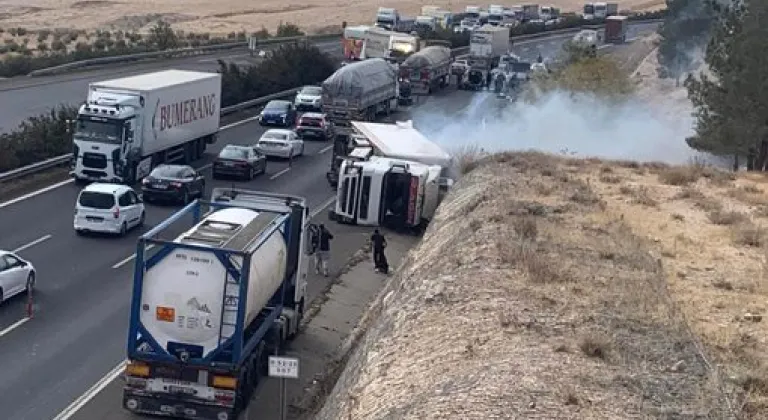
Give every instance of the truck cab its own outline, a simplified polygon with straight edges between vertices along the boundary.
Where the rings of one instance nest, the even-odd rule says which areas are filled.
[[[359,225],[391,227],[395,229],[414,228],[427,223],[437,206],[440,187],[440,166],[430,166],[411,161],[374,156],[362,160],[369,151],[357,150],[350,155],[359,155],[359,159],[345,159],[341,165],[334,218],[338,221]]]
[[[126,95],[110,95],[106,98],[96,92],[88,102],[80,107],[73,128],[73,157],[72,168],[73,174],[77,179],[97,180],[105,182],[122,182],[125,175],[126,166],[126,156],[133,152],[135,143],[134,133],[142,131],[138,126],[142,122],[136,118],[138,109],[142,107],[139,97]]]
[[[396,10],[392,8],[388,8],[380,7],[377,12],[375,23],[375,26],[383,28],[389,30],[393,30],[397,29],[399,22],[399,14]]]

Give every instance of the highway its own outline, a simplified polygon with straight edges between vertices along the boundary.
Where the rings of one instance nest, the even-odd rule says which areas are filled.
[[[15,298],[0,306],[0,370],[3,380],[0,384],[0,404],[4,419],[23,420],[52,419],[124,360],[132,270],[131,257],[140,231],[131,232],[127,238],[93,237],[77,237],[72,228],[73,207],[78,190],[71,182],[59,186],[10,204],[0,202],[0,249],[24,249],[19,253],[34,264],[38,270],[35,317],[25,319],[25,297]],[[297,159],[289,170],[285,162],[270,162],[267,174],[249,182],[234,182],[243,187],[305,196],[313,208],[320,207],[334,195],[323,176],[330,163],[330,143],[307,141],[306,156]],[[194,164],[209,177],[211,156],[226,144],[252,144],[264,130],[252,120],[245,120],[225,129],[207,157]],[[471,93],[450,89],[426,100],[419,111],[431,108],[446,113],[459,113],[470,103]],[[521,53],[550,55],[559,49],[558,39],[539,39],[534,43],[518,44]],[[177,208],[148,206],[146,231],[171,214]],[[119,400],[98,398],[93,402],[108,409],[121,404]],[[208,180],[207,187],[228,186],[231,182]]]
[[[47,112],[50,108],[59,104],[80,104],[85,98],[88,83],[101,80],[132,75],[155,70],[171,68],[205,71],[216,71],[218,67],[217,60],[221,59],[225,61],[243,65],[258,63],[259,58],[252,58],[246,50],[233,50],[202,56],[181,58],[169,60],[128,63],[118,66],[110,66],[76,73],[42,77],[20,77],[0,81],[0,103],[7,104],[0,116],[0,133],[11,131],[27,118]],[[572,33],[548,38],[543,38],[519,41],[513,45],[512,51],[527,60],[535,60],[540,52],[546,58],[558,51],[564,41],[571,38]],[[316,43],[322,51],[341,57],[341,42],[333,40]],[[654,31],[657,24],[630,25],[627,38],[632,38],[644,33]]]

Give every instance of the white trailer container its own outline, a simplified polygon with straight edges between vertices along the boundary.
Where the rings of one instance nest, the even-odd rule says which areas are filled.
[[[470,39],[470,48],[469,55],[473,57],[498,57],[507,52],[509,48],[509,28],[489,25],[485,25],[472,32]]]
[[[408,160],[428,165],[437,165],[448,169],[452,163],[452,158],[443,148],[428,139],[419,131],[413,127],[412,121],[399,121],[393,124],[353,121],[352,125],[356,133],[365,137],[370,143],[373,149],[373,155],[391,158]]]
[[[389,58],[392,39],[395,32],[380,28],[375,27],[371,27],[364,33],[363,50],[361,56],[362,59],[378,58]]]
[[[131,183],[147,175],[155,165],[170,161],[192,161],[201,157],[207,145],[215,142],[220,120],[221,74],[178,70],[167,70],[89,84],[86,103],[80,107],[73,136],[74,146],[74,167],[73,176],[77,179]]]

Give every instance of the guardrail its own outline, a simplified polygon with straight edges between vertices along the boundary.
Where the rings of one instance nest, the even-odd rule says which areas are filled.
[[[0,183],[16,179],[38,172],[67,164],[71,161],[72,153],[51,158],[44,161],[29,165],[9,171],[0,174]],[[227,115],[264,104],[272,100],[288,97],[296,94],[300,88],[294,88],[288,90],[279,92],[226,107],[221,108],[220,115]],[[557,30],[534,34],[518,36],[513,38],[515,40],[536,39],[534,38],[550,37],[554,35],[578,32],[581,28],[564,28],[566,29]],[[452,55],[456,57],[468,53],[469,47],[459,47],[452,50]],[[631,22],[636,24],[641,23],[653,23],[662,19],[653,19],[655,20],[637,21]]]
[[[171,50],[157,51],[116,56],[108,57],[101,57],[77,61],[37,70],[30,72],[29,76],[35,77],[55,74],[66,71],[93,66],[160,58],[168,58],[207,54],[219,51],[248,47],[248,41],[238,41],[198,47],[193,47]],[[342,34],[323,34],[321,35],[312,35],[292,37],[270,38],[258,41],[256,45],[263,45],[267,46],[299,41],[305,41],[314,42],[338,39]]]

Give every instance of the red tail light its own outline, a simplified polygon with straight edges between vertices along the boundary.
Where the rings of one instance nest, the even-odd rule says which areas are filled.
[[[182,186],[182,184],[178,182],[171,182],[170,185],[175,188],[181,188]]]
[[[113,211],[113,217],[116,219],[118,219],[120,215],[120,211],[119,207],[116,207]]]

